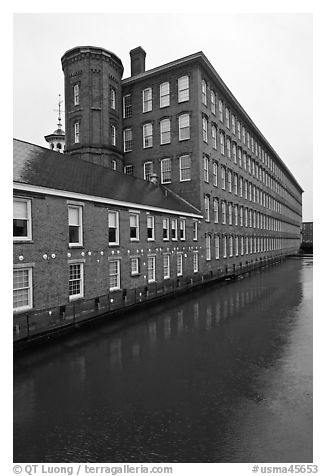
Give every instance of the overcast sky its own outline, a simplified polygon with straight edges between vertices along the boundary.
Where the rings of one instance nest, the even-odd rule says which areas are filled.
[[[62,69],[60,59],[66,50],[79,45],[99,46],[113,51],[124,63],[124,78],[130,75],[129,50],[140,45],[146,50],[146,70],[201,50],[207,57],[242,106],[291,171],[304,190],[303,199],[303,221],[312,221],[312,153],[312,14],[245,14],[219,15],[127,14],[118,14],[15,14],[14,22],[14,137],[43,146],[47,146],[43,136],[56,129],[58,93],[64,94]]]

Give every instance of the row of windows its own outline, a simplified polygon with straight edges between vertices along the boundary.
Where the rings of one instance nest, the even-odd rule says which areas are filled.
[[[213,205],[213,223],[219,223],[238,226],[242,226],[273,231],[284,231],[284,224],[279,220],[252,209],[234,204],[230,202],[228,204],[225,200],[221,200],[221,204],[219,204],[219,199],[215,197],[212,199]],[[210,213],[211,211],[210,196],[205,195],[204,202],[204,214],[206,222],[210,222]],[[220,212],[221,214],[221,221],[220,218]]]
[[[163,217],[160,226],[160,232],[157,231],[158,226],[156,223],[157,217],[148,214],[146,217],[146,234],[148,242],[156,240],[156,232],[160,234],[159,238],[165,241],[171,240],[175,241],[177,240],[186,241],[186,218],[171,218]],[[14,198],[13,236],[15,240],[24,241],[32,239],[32,228],[31,201],[27,199]],[[68,205],[68,209],[69,247],[83,246],[83,205]],[[119,245],[119,211],[108,211],[108,245]],[[139,241],[140,233],[140,224],[139,220],[140,214],[136,212],[129,212],[129,237],[130,241]],[[192,238],[194,241],[198,240],[198,222],[194,219],[193,223]]]
[[[14,311],[23,311],[33,308],[33,284],[32,280],[33,268],[27,266],[23,268],[14,269],[13,276],[13,307]],[[69,263],[69,275],[68,290],[69,300],[74,300],[84,297],[84,263],[80,262]],[[121,289],[121,264],[119,259],[110,259],[108,263],[108,270],[109,292]],[[156,273],[157,255],[147,256],[147,282],[151,283],[156,281]],[[141,260],[139,256],[130,256],[130,276],[139,276],[141,271]],[[163,278],[167,279],[171,278],[171,255],[167,253],[162,256],[163,264]],[[176,276],[179,277],[183,275],[183,266],[184,256],[182,252],[176,252]],[[193,271],[198,273],[199,263],[198,251],[193,251]]]
[[[178,104],[189,100],[189,76],[183,76],[177,79],[178,97]],[[162,82],[159,87],[159,107],[162,108],[170,106],[170,82]],[[143,113],[147,112],[152,111],[153,107],[153,88],[147,88],[142,91],[142,109]],[[127,118],[132,116],[132,94],[128,94],[123,97],[123,118]]]
[[[189,181],[191,180],[191,158],[188,154],[180,156],[178,159],[179,173],[179,178],[180,182]],[[160,169],[161,183],[164,184],[171,183],[172,179],[172,158],[164,158],[160,160]],[[143,178],[148,181],[150,181],[154,173],[153,163],[152,161],[148,161],[143,164]],[[125,173],[132,173],[133,169],[125,169]],[[129,165],[125,167],[130,167]]]
[[[220,259],[221,255],[224,258],[248,254],[254,254],[264,252],[281,250],[283,241],[281,238],[275,238],[251,236],[245,236],[221,235],[215,234],[212,236],[209,234],[205,234],[205,252],[206,260],[209,261],[212,259],[212,239],[215,252],[215,259]]]
[[[220,122],[224,123],[228,129],[230,129],[233,135],[235,136],[255,154],[268,168],[275,173],[275,163],[258,143],[246,128],[244,124],[241,123],[231,111],[229,107],[220,99],[218,101],[218,115]],[[206,107],[208,104],[208,91],[207,82],[202,78],[201,88],[202,96],[202,102]],[[216,115],[216,108],[217,100],[215,91],[211,88],[210,93],[210,109],[213,114]],[[204,132],[204,116],[203,118],[203,134]]]
[[[117,90],[112,86],[110,86],[109,93],[109,100],[110,108],[114,110],[116,110],[117,106]],[[78,106],[81,104],[80,101],[80,82],[73,85],[73,102],[74,106]]]
[[[187,140],[190,139],[190,113],[186,113],[178,116],[178,137],[179,141]],[[160,121],[160,145],[171,143],[171,121],[168,117]],[[149,148],[153,146],[153,124],[150,122],[143,125],[143,148]],[[133,136],[131,128],[127,128],[123,130],[123,142],[124,152],[128,152],[132,151],[132,142]]]

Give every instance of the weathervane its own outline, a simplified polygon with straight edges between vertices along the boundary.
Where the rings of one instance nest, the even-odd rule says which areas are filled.
[[[62,127],[61,120],[61,105],[63,102],[61,99],[61,94],[59,94],[58,109],[53,110],[56,112],[58,112],[58,128],[61,128]],[[62,112],[64,112],[63,110]]]

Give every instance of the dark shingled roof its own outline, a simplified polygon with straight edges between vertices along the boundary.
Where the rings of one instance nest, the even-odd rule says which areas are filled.
[[[67,154],[63,154],[26,142],[14,139],[13,148],[14,161],[13,172],[14,182],[49,188],[64,191],[72,192],[125,202],[130,202],[137,205],[156,207],[192,214],[201,215],[200,211],[180,197],[166,188],[132,176],[123,174],[114,170],[76,158]]]

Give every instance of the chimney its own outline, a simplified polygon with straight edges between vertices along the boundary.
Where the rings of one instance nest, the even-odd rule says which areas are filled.
[[[135,48],[130,51],[131,67],[131,76],[134,76],[139,74],[145,72],[145,61],[146,53],[143,48],[139,46],[139,47]]]

